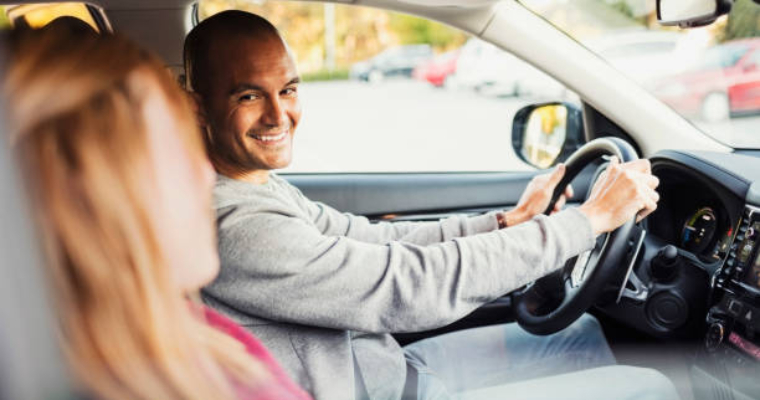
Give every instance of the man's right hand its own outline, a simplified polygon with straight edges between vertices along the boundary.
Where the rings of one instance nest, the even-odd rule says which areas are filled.
[[[588,217],[595,235],[612,231],[637,215],[637,222],[656,210],[660,195],[654,190],[659,184],[659,179],[651,174],[651,166],[648,160],[642,159],[622,164],[615,157],[607,169],[596,182],[588,199],[578,209]]]

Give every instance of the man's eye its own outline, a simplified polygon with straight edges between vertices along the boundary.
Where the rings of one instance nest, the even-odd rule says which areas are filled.
[[[239,97],[239,101],[252,101],[256,100],[260,98],[260,96],[256,94],[246,94]]]
[[[287,88],[283,90],[282,94],[285,95],[295,95],[297,92],[297,88],[293,87],[291,88]]]

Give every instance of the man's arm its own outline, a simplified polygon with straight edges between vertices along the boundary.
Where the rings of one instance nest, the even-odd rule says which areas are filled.
[[[500,227],[499,219],[507,226],[514,226],[526,221],[541,213],[547,208],[554,189],[566,171],[562,163],[550,173],[538,175],[530,182],[517,205],[514,209],[504,212],[493,212],[472,217],[455,216],[434,222],[387,222],[371,223],[367,218],[346,213],[342,213],[323,203],[310,201],[296,188],[284,182],[293,192],[294,197],[301,203],[301,207],[308,210],[313,222],[324,235],[344,236],[364,242],[383,244],[393,241],[401,241],[421,245],[426,245],[450,240],[454,238],[468,236],[493,231]],[[572,197],[572,189],[568,186],[566,193],[558,201],[554,211],[559,211],[565,203],[565,197]]]
[[[221,220],[219,237],[222,268],[219,278],[203,292],[235,310],[277,321],[338,329],[348,329],[369,332],[389,332],[412,331],[439,327],[461,318],[479,306],[544,275],[558,267],[568,258],[593,246],[592,228],[587,218],[576,209],[567,210],[550,217],[542,216],[514,228],[461,238],[426,246],[394,241],[384,245],[361,242],[350,238],[324,235],[306,221],[280,214],[253,212],[238,208]]]
[[[324,235],[309,222],[284,212],[269,212],[232,204],[220,210],[219,226],[220,256],[223,267],[218,279],[203,292],[215,300],[241,312],[277,321],[339,329],[350,329],[368,332],[389,332],[412,331],[439,327],[462,317],[480,305],[555,270],[568,258],[592,247],[595,235],[613,230],[637,215],[641,218],[654,211],[659,197],[655,190],[659,182],[651,173],[648,160],[640,160],[622,165],[613,160],[594,186],[589,199],[579,207],[563,211],[549,217],[541,216],[515,227],[425,246],[396,242],[381,245],[361,242],[349,238]]]

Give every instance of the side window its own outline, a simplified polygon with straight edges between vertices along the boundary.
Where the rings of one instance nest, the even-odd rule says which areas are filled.
[[[277,26],[293,51],[303,80],[299,90],[303,115],[295,137],[293,162],[284,172],[435,172],[458,171],[511,171],[532,169],[516,157],[511,146],[512,120],[516,112],[526,105],[548,100],[568,100],[573,96],[558,82],[507,52],[462,32],[432,21],[377,9],[356,6],[275,1],[245,2],[230,0],[201,0],[197,8],[199,21],[225,9],[240,9],[261,15]]]

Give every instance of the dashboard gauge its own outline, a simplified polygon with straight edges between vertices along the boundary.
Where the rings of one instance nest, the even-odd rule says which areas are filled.
[[[686,220],[681,236],[681,247],[686,250],[696,254],[701,254],[710,244],[717,230],[717,220],[714,211],[709,207],[703,207]]]

